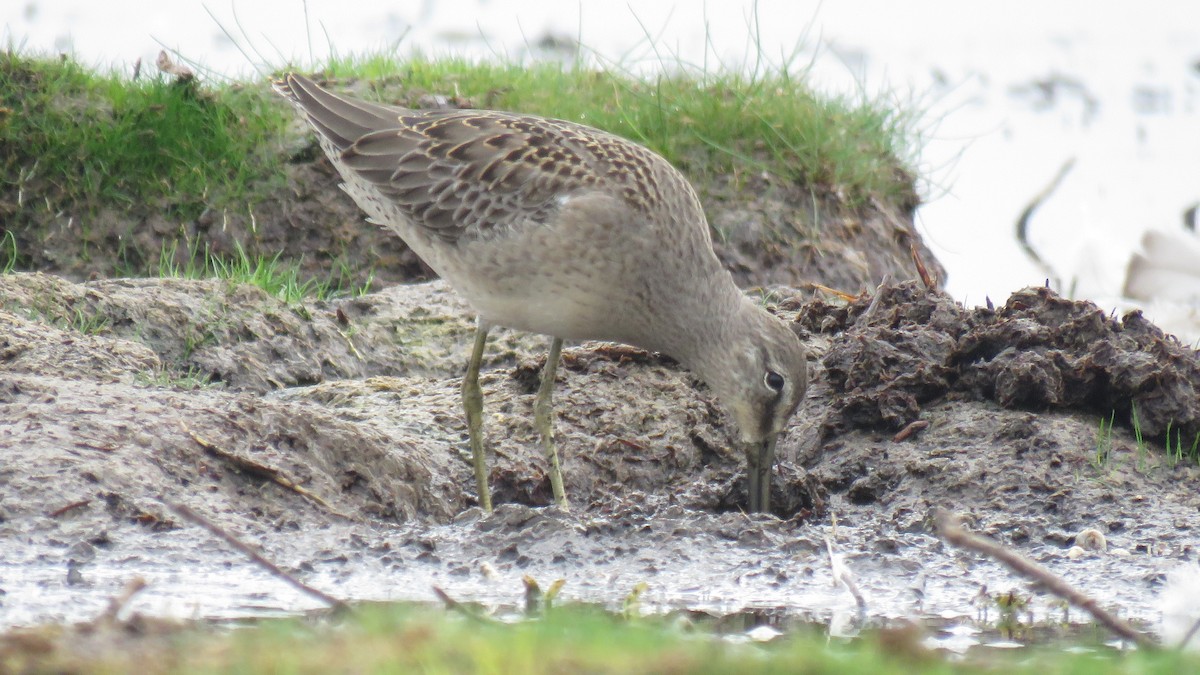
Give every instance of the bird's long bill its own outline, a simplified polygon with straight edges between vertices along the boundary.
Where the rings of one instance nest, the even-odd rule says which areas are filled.
[[[770,511],[769,503],[771,484],[770,476],[774,461],[777,435],[772,435],[760,443],[749,444],[746,449],[748,477],[748,510],[752,513]]]

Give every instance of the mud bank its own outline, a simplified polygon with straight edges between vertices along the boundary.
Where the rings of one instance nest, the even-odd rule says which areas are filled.
[[[991,593],[1026,588],[988,562],[948,549],[931,533],[930,510],[943,505],[1136,618],[1157,621],[1153,598],[1166,570],[1196,557],[1200,474],[1194,458],[1176,462],[1162,451],[1167,428],[1188,446],[1200,431],[1200,357],[1134,315],[1116,321],[1088,303],[1068,302],[1043,289],[1020,290],[1000,308],[965,310],[944,295],[907,282],[845,305],[779,286],[768,296],[779,314],[807,328],[814,385],[781,446],[770,516],[744,516],[743,466],[724,416],[702,384],[667,358],[595,342],[567,348],[556,393],[557,429],[572,514],[546,509],[550,492],[532,425],[532,400],[546,339],[504,331],[493,337],[483,382],[497,512],[485,517],[476,509],[457,386],[472,327],[468,310],[441,282],[403,286],[353,299],[288,305],[260,291],[219,281],[103,280],[77,284],[44,274],[0,276],[0,541],[0,625],[90,618],[134,574],[152,582],[134,610],[186,616],[232,616],[304,609],[313,606],[171,512],[167,503],[182,503],[238,535],[314,585],[347,599],[431,599],[434,583],[460,598],[515,603],[522,575],[567,579],[564,596],[616,604],[637,582],[648,581],[647,609],[685,607],[722,612],[762,606],[824,621],[855,606],[847,594],[830,586],[824,539],[831,536],[861,580],[872,618],[918,615],[974,616],[971,600],[985,584]],[[1109,551],[1067,556],[1076,532],[1095,527],[1107,537]],[[1052,599],[1038,597],[1033,611],[1061,617]],[[927,424],[900,441],[896,432],[913,422]],[[1142,444],[1131,429],[1134,408]]]

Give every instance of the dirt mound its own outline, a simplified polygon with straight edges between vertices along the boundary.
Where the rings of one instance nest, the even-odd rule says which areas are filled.
[[[359,517],[447,519],[467,506],[470,478],[459,398],[459,374],[466,360],[473,325],[463,304],[439,282],[397,288],[375,296],[289,306],[256,288],[217,281],[112,280],[73,284],[51,276],[14,274],[0,278],[0,303],[8,326],[0,342],[8,385],[5,415],[40,430],[7,440],[12,466],[33,466],[40,458],[57,457],[90,477],[65,490],[84,502],[100,494],[119,494],[134,504],[203,484],[208,502],[221,495],[235,511],[275,512],[278,494],[254,496],[221,481],[225,473],[204,468],[223,463],[238,472],[257,462],[297,484],[311,485],[333,503],[359,491],[360,504],[332,509]],[[680,500],[698,508],[725,509],[740,503],[739,461],[719,410],[699,383],[673,363],[636,350],[596,346],[566,349],[556,396],[568,489],[582,505],[628,489],[658,492],[667,483]],[[489,346],[484,384],[490,434],[496,454],[492,478],[498,500],[542,504],[549,494],[530,411],[546,339],[500,330]],[[20,501],[22,513],[54,512],[60,505]],[[14,477],[18,494],[34,494],[39,488],[23,474]],[[94,460],[106,465],[102,472],[83,468]],[[158,473],[166,465],[181,467],[177,472]],[[88,459],[71,459],[83,447]]]
[[[1036,411],[1073,410],[1116,419],[1131,427],[1135,424],[1145,437],[1161,441],[1169,430],[1182,439],[1200,436],[1200,353],[1165,335],[1135,311],[1116,321],[1093,303],[1067,300],[1044,288],[1029,288],[1012,295],[1003,308],[964,310],[943,293],[929,292],[914,282],[881,289],[878,295],[836,308],[816,303],[804,307],[800,319],[809,329],[841,336],[822,359],[831,388],[836,394],[826,433],[837,427],[882,427],[896,430],[918,418],[923,404],[954,393],[960,399],[996,402],[1004,408]]]
[[[1089,304],[1068,302],[1038,288],[1019,292],[1000,310],[964,310],[942,294],[905,283],[840,307],[775,288],[780,313],[809,329],[814,384],[781,445],[771,498],[782,520],[744,518],[744,463],[725,418],[704,386],[668,359],[636,350],[592,343],[566,348],[556,393],[557,437],[574,514],[552,516],[527,508],[550,503],[550,489],[532,421],[534,391],[547,340],[496,330],[482,379],[494,496],[504,507],[485,519],[476,508],[458,385],[473,325],[462,303],[439,281],[356,298],[289,305],[258,290],[215,281],[113,280],[73,284],[44,274],[0,276],[0,457],[0,538],[11,543],[0,569],[9,604],[62,614],[64,606],[36,591],[80,566],[114,580],[165,569],[223,569],[225,557],[170,512],[166,502],[181,502],[222,526],[256,540],[299,567],[365,575],[354,597],[374,597],[398,567],[411,588],[460,583],[467,598],[478,594],[473,561],[489,560],[500,572],[571,576],[573,587],[604,601],[609,578],[649,580],[668,593],[689,593],[678,574],[739,598],[751,586],[767,597],[815,582],[812,563],[797,573],[797,561],[820,556],[825,518],[836,513],[841,545],[860,551],[854,567],[868,589],[920,568],[948,601],[965,603],[977,588],[963,588],[962,569],[930,535],[929,512],[938,505],[964,513],[973,524],[1056,564],[1081,527],[1096,527],[1134,558],[1082,560],[1075,569],[1084,579],[1102,579],[1117,596],[1141,603],[1166,562],[1190,557],[1200,503],[1195,457],[1175,458],[1137,440],[1117,406],[1136,402],[1143,438],[1166,431],[1196,434],[1197,357],[1133,315],[1114,322]],[[161,577],[157,583],[176,598],[198,591]],[[103,603],[111,584],[72,590]],[[230,592],[253,606],[257,585]],[[899,438],[894,431],[915,420],[927,425]],[[1117,429],[1097,432],[1116,408]]]
[[[789,301],[782,305],[798,309],[797,320],[825,344],[817,377],[790,448],[850,523],[882,523],[883,531],[928,532],[930,510],[939,505],[968,513],[976,526],[1012,541],[1066,548],[1082,526],[1136,537],[1129,547],[1159,554],[1191,555],[1190,535],[1200,504],[1195,488],[1200,472],[1194,444],[1200,436],[1200,354],[1159,331],[1135,312],[1115,321],[1092,303],[1068,301],[1041,287],[1018,291],[1000,308],[963,309],[941,292],[927,290],[915,282],[882,288],[877,295],[844,305]],[[1109,419],[1119,428],[1105,431]]]
[[[213,453],[179,424],[194,418],[193,433],[228,451],[260,459],[300,483],[315,480],[312,466],[329,471],[318,482],[332,499],[366,475],[365,501],[345,510],[402,519],[425,515],[442,521],[471,502],[458,385],[473,328],[464,304],[440,283],[401,287],[358,298],[290,306],[255,288],[218,281],[112,280],[73,284],[44,274],[0,277],[0,305],[10,312],[2,345],[10,384],[9,413],[14,420],[34,414],[41,430],[62,426],[61,439],[78,424],[79,402],[61,414],[31,401],[90,399],[121,414],[101,416],[85,445],[158,455],[166,442],[193,467]],[[1043,289],[1022,290],[1001,309],[964,310],[941,293],[908,283],[881,289],[876,296],[840,306],[775,293],[812,334],[811,347],[820,359],[812,390],[782,447],[812,470],[820,467],[826,449],[857,433],[893,432],[916,420],[930,421],[920,440],[946,432],[945,425],[974,428],[985,438],[1037,444],[1036,419],[1077,420],[1080,451],[1096,447],[1096,418],[1133,422],[1126,410],[1136,409],[1143,438],[1200,436],[1199,357],[1132,314],[1118,324],[1088,303],[1066,301]],[[617,499],[631,490],[666,494],[690,508],[723,511],[742,504],[741,462],[723,414],[701,383],[668,359],[627,348],[593,344],[566,349],[556,396],[567,486],[580,505]],[[530,411],[546,343],[543,338],[500,330],[490,347],[484,380],[489,433],[496,452],[492,478],[499,501],[546,504],[549,491]],[[859,478],[843,476],[819,485],[796,463],[782,462],[775,473],[778,513],[821,512],[826,492],[837,494]],[[398,496],[386,485],[398,462],[420,467],[398,472],[438,485],[437,496]],[[33,453],[63,452],[34,435],[11,447]],[[290,417],[326,434],[281,431]],[[346,433],[369,452],[350,461]],[[162,424],[167,431],[153,438],[127,432]],[[120,469],[136,473],[140,460],[129,459]],[[167,486],[139,491],[139,498],[162,493]],[[875,489],[869,501],[881,501],[887,492]],[[71,394],[73,380],[89,392]],[[187,413],[163,417],[168,407]],[[936,410],[949,417],[935,425]]]
[[[332,280],[345,289],[369,284],[376,290],[395,283],[429,280],[435,276],[391,230],[366,224],[362,211],[340,190],[340,179],[309,129],[286,101],[270,92],[265,84],[249,85],[242,93],[263,98],[258,105],[278,107],[292,123],[256,139],[256,145],[226,163],[255,167],[236,178],[238,199],[225,195],[229,188],[160,195],[157,186],[171,184],[170,177],[152,176],[156,189],[143,195],[121,188],[115,205],[111,196],[69,190],[33,169],[21,169],[21,180],[0,183],[0,214],[12,239],[3,254],[16,257],[19,269],[52,273],[79,280],[150,274],[170,266],[203,265],[206,254],[233,261],[244,255],[297,262],[303,279]],[[895,179],[907,185],[893,206],[873,200],[852,208],[835,186],[816,186],[761,171],[734,173],[696,168],[690,178],[705,205],[717,254],[741,286],[784,284],[797,286],[814,280],[856,292],[888,274],[907,279],[913,269],[909,248],[915,248],[938,277],[945,274],[915,231],[912,214],[917,204],[913,179],[897,167]],[[97,113],[64,119],[62,126],[107,128],[130,120],[80,92],[54,94],[66,98],[49,105],[40,69],[21,59],[4,63],[16,77],[28,79],[41,97],[36,105]],[[413,92],[396,80],[373,83],[371,96],[422,105]],[[7,159],[14,168],[36,166],[35,158],[16,151]],[[224,110],[222,102],[204,92],[195,95],[206,110]],[[18,111],[27,102],[16,90]],[[146,114],[159,115],[161,106],[150,106]],[[250,132],[236,124],[230,135]],[[10,144],[15,151],[38,143]],[[468,104],[457,97],[440,97],[446,101]],[[206,171],[191,164],[186,173]]]

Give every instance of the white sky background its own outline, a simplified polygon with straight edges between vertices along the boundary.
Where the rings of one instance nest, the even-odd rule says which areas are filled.
[[[671,61],[737,67],[756,54],[754,40],[768,57],[790,53],[801,43],[797,65],[814,64],[809,76],[817,88],[856,95],[862,91],[926,109],[921,168],[928,180],[917,226],[949,273],[948,289],[958,300],[981,305],[986,294],[998,303],[1023,286],[1043,283],[1044,275],[1018,249],[1012,230],[1021,211],[1071,157],[1076,166],[1029,224],[1031,240],[1075,293],[1111,308],[1118,300],[1127,262],[1145,229],[1180,231],[1181,213],[1200,199],[1200,1],[1067,0],[984,3],[965,0],[759,0],[755,40],[752,2],[605,2],[594,0],[394,0],[386,4],[323,0],[308,1],[294,0],[214,2],[178,1],[9,0],[0,7],[4,39],[32,51],[73,51],[83,62],[129,69],[140,56],[149,66],[163,44],[221,73],[246,76],[254,71],[217,23],[245,35],[272,64],[321,62],[332,43],[338,52],[372,51],[399,44],[399,53],[418,47],[428,54],[527,57],[529,45],[548,35],[579,40],[605,58],[653,70],[660,55]],[[1036,84],[1059,81],[1050,96]]]

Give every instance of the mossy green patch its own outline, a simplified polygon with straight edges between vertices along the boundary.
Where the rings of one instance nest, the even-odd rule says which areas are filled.
[[[198,245],[213,262],[196,270],[216,277],[249,260],[254,271],[276,280],[296,260],[303,273],[284,285],[322,296],[327,286],[365,286],[380,259],[398,263],[402,273],[422,275],[420,268],[358,221],[361,215],[332,191],[337,184],[296,112],[271,90],[269,81],[214,83],[156,73],[132,79],[84,67],[67,57],[48,58],[0,51],[0,217],[9,235],[0,242],[0,269],[50,271],[80,278],[173,274],[165,253]],[[910,207],[917,201],[910,161],[915,154],[912,113],[875,101],[820,96],[785,68],[754,73],[696,73],[682,68],[647,77],[554,62],[514,64],[367,55],[339,58],[323,66],[335,89],[404,105],[446,104],[526,112],[582,122],[640,142],[669,158],[697,183],[717,186],[716,200],[728,199],[746,185],[762,185],[764,175],[795,197],[849,210],[879,202]],[[343,261],[331,282],[319,279]],[[779,236],[807,237],[788,230]]]
[[[333,79],[368,79],[380,98],[389,99],[401,89],[403,105],[418,105],[422,94],[442,95],[453,105],[527,112],[593,126],[644,144],[670,160],[688,174],[764,172],[801,183],[817,192],[836,195],[850,207],[862,206],[870,198],[915,205],[914,171],[909,165],[916,155],[915,111],[898,109],[884,101],[819,95],[800,77],[793,77],[786,68],[764,70],[755,74],[671,72],[643,79],[617,71],[601,71],[551,62],[525,64],[485,63],[452,59],[431,60],[418,57],[403,61],[380,55],[335,58],[323,71]]]
[[[135,80],[89,70],[69,58],[51,59],[29,57],[9,51],[0,54],[0,173],[9,202],[3,209],[44,207],[48,211],[90,212],[105,207],[141,212],[153,210],[181,220],[195,218],[205,209],[255,202],[263,179],[282,176],[278,145],[289,116],[268,98],[265,86],[238,85],[207,89],[193,79],[181,80],[158,75]]]

